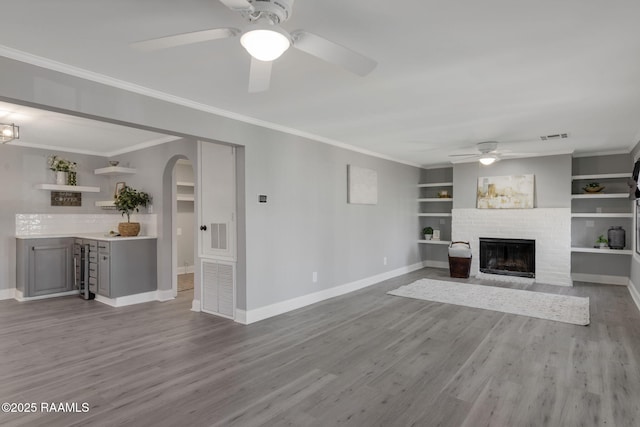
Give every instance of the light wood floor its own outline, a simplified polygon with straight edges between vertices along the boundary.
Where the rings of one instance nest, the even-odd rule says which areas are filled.
[[[591,297],[591,326],[584,327],[476,309],[390,296],[384,292],[423,277],[449,278],[444,270],[425,269],[337,298],[248,326],[190,311],[192,292],[181,292],[175,301],[116,308],[72,297],[24,303],[0,300],[0,402],[89,402],[89,413],[0,414],[0,425],[51,426],[335,426],[640,426],[640,315],[625,287],[579,284],[573,288],[533,285],[534,290]]]

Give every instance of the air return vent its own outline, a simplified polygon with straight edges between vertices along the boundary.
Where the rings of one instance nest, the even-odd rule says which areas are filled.
[[[544,136],[540,136],[540,139],[543,141],[559,139],[564,139],[568,138],[568,133],[560,133],[556,134],[553,134]]]

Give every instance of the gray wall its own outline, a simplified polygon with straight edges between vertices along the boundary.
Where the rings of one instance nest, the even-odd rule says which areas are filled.
[[[244,179],[238,179],[245,186],[238,191],[245,196],[238,204],[246,216],[238,221],[240,237],[246,232],[246,242],[239,242],[238,275],[238,307],[249,310],[332,287],[419,262],[420,258],[416,242],[417,218],[417,185],[421,169],[407,166],[307,140],[301,137],[240,122],[200,110],[93,82],[5,58],[0,58],[3,77],[0,81],[0,99],[61,111],[71,111],[87,116],[173,134],[244,145]],[[166,197],[158,189],[167,182],[167,174],[158,175],[166,161],[174,161],[175,156],[185,156],[194,161],[195,146],[173,143],[121,156],[145,172],[130,179],[132,184],[147,187],[154,196],[154,206],[167,209]],[[346,164],[371,168],[379,173],[379,204],[375,206],[351,205],[346,204]],[[170,264],[171,248],[166,235],[172,231],[158,208],[160,232],[158,257],[160,289],[170,289]],[[257,194],[268,194],[270,203],[258,206]],[[312,283],[310,274],[318,271],[318,283]],[[386,255],[389,264],[383,265],[382,260]]]
[[[476,208],[476,201],[477,181],[479,177],[492,176],[522,175],[535,174],[535,191],[534,206],[538,208],[567,208],[571,206],[571,155],[562,155],[519,159],[503,160],[488,166],[483,166],[478,162],[458,164],[454,165],[453,179],[455,192],[454,201],[454,208]]]

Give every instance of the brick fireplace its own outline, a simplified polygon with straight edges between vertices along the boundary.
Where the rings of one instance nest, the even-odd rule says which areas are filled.
[[[571,273],[571,216],[570,208],[501,209],[453,208],[452,213],[452,236],[454,241],[469,241],[472,247],[472,258],[471,274],[476,275],[479,271],[480,251],[480,237],[502,239],[526,239],[535,240],[535,282],[566,286],[572,286]]]

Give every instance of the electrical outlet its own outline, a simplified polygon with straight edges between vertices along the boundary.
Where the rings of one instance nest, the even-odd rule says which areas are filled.
[[[383,260],[383,265],[387,265],[387,257],[384,257]]]
[[[180,227],[178,227],[176,231],[177,236],[181,236],[182,234],[182,228]]]
[[[588,228],[593,228],[595,224],[593,220],[588,220],[585,222],[585,226]]]
[[[445,219],[440,219],[439,222],[439,224],[444,225],[446,221]]]
[[[315,283],[318,281],[318,274],[317,272],[313,272],[312,275],[312,282]]]

